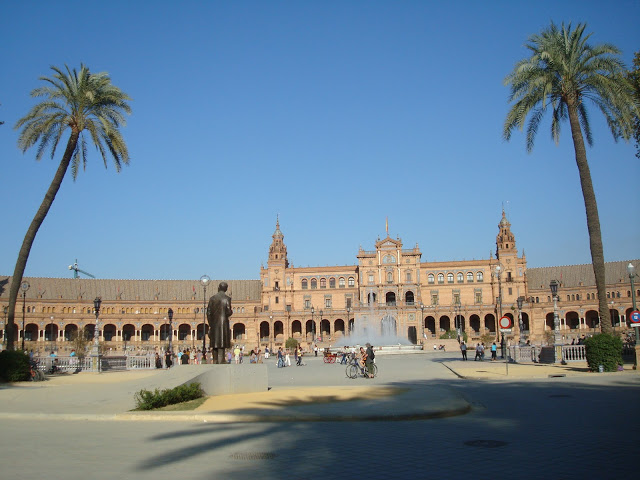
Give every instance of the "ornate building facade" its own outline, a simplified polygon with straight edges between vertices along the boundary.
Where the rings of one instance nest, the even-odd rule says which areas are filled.
[[[443,262],[423,261],[419,245],[405,249],[401,238],[378,238],[372,250],[358,249],[355,265],[323,267],[293,267],[289,262],[287,247],[278,220],[270,244],[266,266],[260,267],[260,280],[227,280],[233,301],[232,334],[235,342],[250,347],[280,347],[291,336],[306,345],[328,346],[337,343],[354,329],[363,318],[375,318],[374,326],[410,343],[431,343],[448,331],[463,332],[472,340],[495,338],[498,318],[506,315],[513,320],[512,341],[529,340],[533,343],[545,343],[553,329],[553,304],[549,284],[554,279],[560,283],[558,309],[564,341],[568,343],[573,339],[599,331],[598,310],[592,265],[576,265],[528,269],[525,254],[519,255],[511,225],[503,212],[498,225],[495,254],[486,259]],[[102,300],[98,329],[99,339],[106,350],[150,350],[167,345],[170,335],[176,348],[200,348],[206,331],[204,290],[198,281],[35,278],[25,278],[30,287],[17,303],[14,339],[19,346],[24,339],[26,349],[69,351],[74,337],[94,338],[96,321],[92,300],[99,295]],[[632,310],[632,294],[625,261],[606,263],[607,292],[614,326],[619,334],[627,334],[629,314]],[[0,307],[4,313],[0,329],[4,339],[10,277],[0,277]],[[170,324],[168,317],[169,307],[175,312]],[[522,298],[522,309],[518,311],[518,298]],[[220,280],[209,282],[215,288]]]

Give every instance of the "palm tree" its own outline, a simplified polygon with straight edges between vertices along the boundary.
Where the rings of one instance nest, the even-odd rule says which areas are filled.
[[[30,92],[32,97],[44,98],[41,102],[34,106],[27,115],[18,121],[15,128],[20,130],[18,144],[23,153],[34,145],[38,145],[36,159],[40,160],[44,152],[49,150],[53,159],[60,139],[66,131],[71,131],[59,166],[42,202],[29,227],[19,252],[10,288],[7,324],[8,335],[7,348],[13,350],[15,307],[19,289],[33,241],[52,204],[70,164],[74,182],[77,176],[79,165],[86,166],[87,144],[88,135],[100,153],[106,168],[108,153],[113,159],[116,170],[120,171],[122,164],[129,164],[129,153],[118,127],[125,125],[124,113],[130,114],[129,97],[111,83],[109,75],[105,72],[92,74],[84,64],[78,72],[65,65],[65,72],[56,67],[51,67],[54,72],[52,77],[40,77],[47,84]]]
[[[625,75],[626,70],[623,63],[616,57],[621,53],[615,46],[608,44],[592,46],[587,43],[590,35],[584,35],[585,25],[580,23],[573,31],[571,25],[558,27],[552,22],[550,27],[530,37],[526,46],[532,55],[518,62],[504,81],[511,88],[509,102],[515,101],[506,118],[503,132],[504,138],[508,141],[514,128],[522,129],[529,116],[526,138],[527,152],[532,150],[536,133],[547,107],[552,106],[551,133],[556,145],[559,141],[561,121],[569,118],[575,154],[585,205],[593,267],[598,295],[600,320],[603,332],[611,333],[612,326],[606,298],[605,270],[603,249],[597,205],[587,158],[584,137],[592,146],[592,136],[585,102],[588,100],[602,112],[616,141],[621,137],[628,141],[633,132],[633,120],[639,109],[633,100],[631,86]]]

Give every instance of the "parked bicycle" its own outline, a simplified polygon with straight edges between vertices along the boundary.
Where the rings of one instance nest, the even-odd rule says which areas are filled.
[[[353,357],[350,361],[346,368],[346,376],[349,378],[354,379],[358,377],[358,376],[369,377],[369,373],[366,366],[362,366],[357,358]],[[373,362],[371,376],[376,377],[378,373],[378,369],[377,365]]]
[[[34,360],[30,360],[30,380],[33,381],[43,381],[45,380],[45,376],[43,372],[38,368],[39,366],[38,362]]]

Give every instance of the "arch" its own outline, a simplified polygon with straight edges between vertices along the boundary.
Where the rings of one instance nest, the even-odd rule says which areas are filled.
[[[307,320],[305,323],[305,337],[308,341],[313,339],[315,335],[316,330],[315,325],[315,321],[311,320]]]
[[[474,281],[474,277],[473,272],[467,272],[466,277],[467,277],[467,281],[468,283],[472,283]]]
[[[414,295],[412,291],[407,291],[405,294],[405,303],[408,305],[413,305],[414,303]]]
[[[410,342],[414,345],[418,343],[417,338],[417,331],[415,326],[408,326],[407,333],[407,337]]]
[[[530,322],[528,313],[524,312],[521,313],[522,323],[522,331],[525,332],[529,332],[530,328]]]
[[[270,333],[270,326],[268,321],[263,321],[260,323],[259,330],[259,338],[260,342],[267,342],[269,341]]]
[[[141,334],[141,341],[146,342],[153,340],[154,333],[154,329],[153,325],[149,324],[144,324],[140,330]]]
[[[44,333],[45,337],[45,341],[54,341],[57,337],[58,330],[58,326],[54,323],[53,323],[48,322],[45,326]]]
[[[104,341],[113,341],[113,339],[116,335],[116,330],[117,332],[116,326],[113,324],[109,323],[104,326],[103,329],[102,336],[103,334]]]
[[[599,315],[597,311],[593,310],[590,310],[586,312],[585,317],[585,322],[588,328],[590,328],[594,330],[599,327]]]
[[[334,323],[334,334],[336,337],[340,335],[340,336],[344,336],[345,334],[345,324],[344,320],[340,319],[336,319]]]
[[[571,330],[575,330],[579,329],[580,323],[580,321],[578,313],[574,311],[570,311],[566,313],[565,319],[567,327]]]
[[[456,276],[457,278],[457,282],[459,283],[463,283],[464,281],[464,276],[462,272],[458,272]]]
[[[136,333],[135,326],[132,324],[127,324],[122,327],[122,338],[123,342],[132,341],[136,340]]]
[[[435,278],[434,274],[430,273],[429,275],[428,273],[428,283],[430,284],[434,284],[435,282]]]
[[[78,326],[74,324],[66,324],[64,328],[64,339],[67,341],[71,341],[75,339],[78,333]]]
[[[302,336],[302,325],[301,321],[297,320],[294,320],[291,325],[291,330],[293,339],[294,338],[298,338]]]
[[[285,338],[284,337],[284,325],[282,321],[275,321],[274,324],[273,328],[274,332],[274,339],[277,343],[278,342],[284,343]]]
[[[170,337],[171,333],[170,332],[170,327],[168,323],[163,323],[165,324],[160,325],[159,331],[160,337],[160,341],[168,341]]]
[[[394,292],[387,292],[385,296],[386,305],[389,306],[395,306],[396,304],[396,296]]]
[[[196,327],[196,340],[203,341],[204,336],[209,334],[209,325],[206,323],[199,323]],[[204,335],[203,334],[203,329],[204,331]]]
[[[349,277],[348,280],[348,286],[350,287],[354,287],[355,285],[355,281],[354,277]]]
[[[443,273],[439,273],[437,277],[438,277],[438,283],[444,283],[444,275]]]
[[[554,312],[550,312],[546,314],[545,319],[545,331],[554,331]]]
[[[469,323],[470,329],[473,334],[479,334],[480,330],[480,319],[479,315],[475,314],[470,315]]]
[[[454,283],[454,276],[451,272],[447,274],[447,283]]]
[[[234,323],[232,329],[232,336],[234,341],[237,342],[241,341],[246,340],[246,334],[245,325],[242,323]]]
[[[486,314],[484,318],[484,323],[485,329],[487,329],[490,333],[495,334],[496,332],[496,319],[494,315],[492,314]]]
[[[618,309],[614,308],[609,310],[612,324],[613,327],[619,327],[620,325],[620,317]]]
[[[329,288],[333,289],[336,288],[336,281],[335,277],[331,277],[329,280]]]
[[[324,277],[320,279],[320,287],[321,289],[325,289],[327,285],[326,277],[325,279]]]
[[[26,325],[23,334],[25,341],[35,341],[38,339],[39,331],[38,325],[34,323],[30,323]],[[19,328],[15,328],[16,334]]]
[[[181,341],[185,341],[189,339],[190,339],[192,330],[191,325],[190,325],[186,323],[183,323],[178,326],[178,340]]]
[[[311,289],[316,289],[317,287],[317,279],[313,278],[312,278],[310,282],[311,286]]]
[[[428,316],[424,321],[425,329],[429,331],[431,335],[435,336],[436,334],[435,318],[432,316]]]
[[[483,273],[482,271],[478,271],[476,274],[476,281],[479,282],[483,282]]]
[[[451,330],[451,321],[449,317],[450,316],[444,315],[440,317],[439,322],[439,329],[441,333]]]
[[[376,293],[372,292],[369,292],[367,296],[367,303],[370,304],[375,304],[376,302]]]
[[[320,333],[323,340],[324,340],[329,337],[331,333],[330,326],[330,321],[327,319],[322,319],[320,322]]]
[[[338,282],[339,288],[345,288],[345,279],[344,277],[340,277]]]

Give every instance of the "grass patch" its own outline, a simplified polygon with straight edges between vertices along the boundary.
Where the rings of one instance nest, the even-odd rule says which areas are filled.
[[[174,405],[183,403],[204,397],[204,393],[201,388],[200,383],[194,382],[187,385],[181,385],[172,389],[168,389],[160,390],[156,389],[152,392],[144,389],[136,393],[134,397],[136,404],[136,410],[151,410],[156,409],[170,405]]]
[[[184,402],[176,404],[170,405],[156,409],[158,411],[191,411],[196,409],[206,402],[207,397],[204,397]]]

